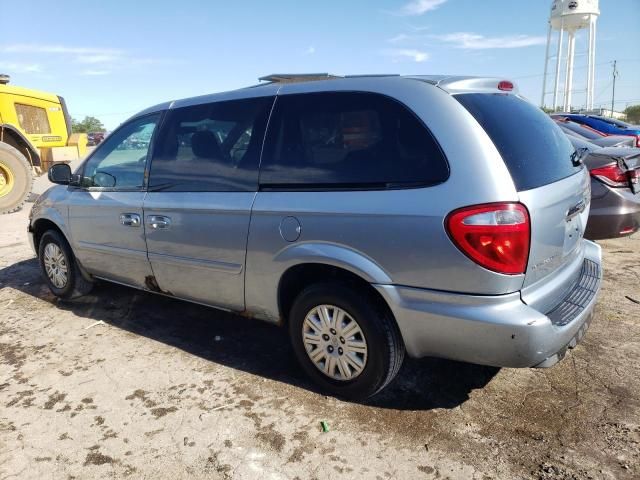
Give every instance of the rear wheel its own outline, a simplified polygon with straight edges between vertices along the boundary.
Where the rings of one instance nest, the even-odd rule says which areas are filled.
[[[404,357],[404,346],[395,322],[388,310],[370,294],[346,284],[315,284],[303,290],[294,302],[289,315],[289,331],[294,350],[303,369],[322,390],[337,396],[355,400],[363,400],[382,390],[398,373]]]
[[[38,247],[38,256],[42,274],[49,288],[53,294],[61,298],[68,299],[75,298],[89,293],[93,287],[93,283],[84,277],[67,241],[57,230],[48,230],[43,234]]]
[[[30,165],[26,158],[16,148],[4,143],[0,143],[0,214],[10,213],[19,210],[28,197],[31,191],[33,183],[33,177]]]

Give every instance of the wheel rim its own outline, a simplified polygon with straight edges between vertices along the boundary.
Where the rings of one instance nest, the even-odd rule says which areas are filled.
[[[345,381],[352,380],[359,376],[365,368],[368,355],[368,348],[365,336],[361,328],[354,318],[341,308],[331,305],[319,305],[308,312],[303,323],[302,333],[303,341],[307,354],[314,365],[325,375],[335,380]]]
[[[8,194],[13,190],[14,184],[14,177],[12,172],[10,168],[5,164],[0,161],[0,197],[6,196]]]
[[[60,289],[65,287],[68,281],[68,263],[63,251],[61,250],[59,246],[53,243],[50,243],[45,246],[44,253],[44,264],[47,276],[51,282],[55,287]]]

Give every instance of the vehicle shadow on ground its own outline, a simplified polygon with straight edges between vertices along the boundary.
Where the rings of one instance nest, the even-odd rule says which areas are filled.
[[[290,347],[286,330],[249,318],[104,282],[98,283],[90,295],[70,301],[57,300],[50,292],[41,278],[36,258],[10,265],[0,270],[0,288],[10,287],[37,298],[55,304],[57,308],[97,321],[101,320],[113,326],[169,345],[212,362],[313,391],[314,387],[298,367]],[[436,408],[453,408],[465,402],[473,389],[483,388],[500,369],[438,359],[425,359],[415,360],[407,358],[396,380],[387,389],[365,404],[383,408],[410,410],[426,410]]]

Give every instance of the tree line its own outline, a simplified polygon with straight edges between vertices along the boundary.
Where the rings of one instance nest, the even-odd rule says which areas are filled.
[[[83,120],[79,121],[73,118],[71,119],[72,127],[72,132],[75,133],[104,132],[105,128],[101,121],[95,117],[91,116],[85,116]]]

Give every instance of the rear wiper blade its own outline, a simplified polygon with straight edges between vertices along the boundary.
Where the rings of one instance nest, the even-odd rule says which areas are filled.
[[[570,159],[574,167],[578,167],[578,166],[582,165],[584,159],[587,155],[589,153],[589,149],[585,147],[581,148],[577,148],[570,156]]]

